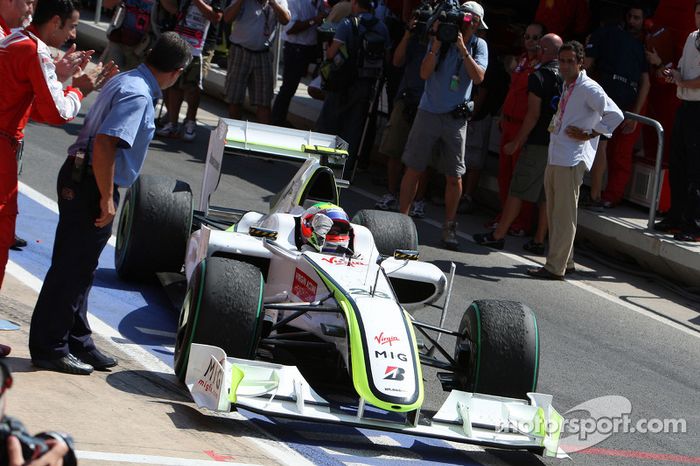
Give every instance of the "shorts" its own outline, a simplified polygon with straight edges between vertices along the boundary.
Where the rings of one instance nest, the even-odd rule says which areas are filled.
[[[439,143],[440,153],[440,167],[445,176],[460,177],[466,172],[464,157],[467,126],[467,120],[453,117],[451,112],[438,114],[419,109],[408,137],[402,159],[405,165],[417,171],[424,171],[431,162],[433,147]]]
[[[202,82],[203,78],[202,67],[202,61],[200,56],[194,56],[188,66],[184,69],[177,82],[178,88],[184,90],[196,89],[203,90]]]
[[[400,159],[404,151],[414,118],[410,118],[407,114],[407,109],[405,99],[396,99],[390,118],[386,126],[379,150],[379,152],[393,159]]]
[[[526,145],[522,149],[516,164],[511,181],[509,194],[512,196],[527,202],[537,203],[544,200],[544,174],[548,159],[548,146],[540,145]]]
[[[247,88],[251,105],[269,107],[272,101],[274,84],[272,62],[272,54],[269,50],[258,52],[251,51],[233,43],[229,51],[226,81],[225,86],[225,101],[231,104],[243,104]]]
[[[465,162],[467,170],[480,170],[484,167],[489,148],[489,140],[491,132],[492,120],[492,116],[488,115],[481,120],[468,122],[465,152]]]
[[[214,48],[210,50],[203,51],[202,56],[202,79],[206,78],[212,66],[212,62],[215,52]]]

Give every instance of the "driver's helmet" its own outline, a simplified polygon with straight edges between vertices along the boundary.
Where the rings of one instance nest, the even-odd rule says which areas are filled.
[[[351,226],[348,216],[343,209],[336,205],[331,203],[317,203],[306,210],[301,216],[301,233],[305,244],[308,244],[320,252],[327,252],[331,253],[340,252],[348,248],[350,241]]]

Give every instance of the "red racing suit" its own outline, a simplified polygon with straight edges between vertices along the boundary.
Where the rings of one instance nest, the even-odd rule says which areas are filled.
[[[500,126],[501,132],[501,141],[499,147],[499,168],[497,177],[499,188],[499,197],[502,209],[509,194],[510,185],[513,174],[521,149],[517,149],[511,156],[504,153],[504,146],[513,140],[521,128],[528,107],[528,81],[530,74],[536,69],[529,61],[527,54],[523,54],[512,73],[510,85],[502,107],[502,114]],[[523,202],[518,218],[512,223],[511,228],[529,230],[532,223],[534,205],[530,203]]]
[[[0,14],[0,40],[4,39],[6,37],[10,34],[11,30],[8,26],[3,17]]]
[[[79,90],[69,87],[64,90],[56,75],[54,61],[47,45],[37,38],[31,28],[14,32],[0,43],[0,75],[4,81],[0,89],[0,287],[2,282],[10,248],[14,240],[18,188],[16,152],[18,144],[23,138],[23,131],[30,117],[35,121],[52,124],[62,124],[74,118],[80,110],[82,94]]]

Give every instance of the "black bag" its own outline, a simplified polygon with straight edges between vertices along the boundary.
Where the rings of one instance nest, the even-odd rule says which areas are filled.
[[[378,18],[363,19],[356,17],[350,17],[353,34],[353,40],[348,48],[346,43],[341,46],[337,54],[330,60],[326,60],[321,64],[320,71],[322,79],[322,89],[327,91],[336,92],[346,90],[359,78],[371,78],[378,79],[382,74],[384,62],[386,45],[385,37],[373,29],[379,22]],[[359,24],[364,26],[364,32],[360,35]]]
[[[121,3],[116,9],[107,32],[107,35],[110,41],[132,47],[136,46],[146,39],[150,31],[151,13],[150,6],[147,11],[138,6],[125,3]]]

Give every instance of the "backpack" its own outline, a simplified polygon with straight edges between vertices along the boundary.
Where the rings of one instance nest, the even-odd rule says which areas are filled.
[[[151,18],[151,11],[154,0],[127,0],[119,5],[116,10],[107,33],[109,40],[129,46],[135,46],[142,42],[150,32]]]
[[[324,61],[320,68],[320,72],[322,80],[322,90],[336,92],[347,90],[358,78],[370,78],[377,79],[382,75],[386,46],[385,37],[374,29],[375,25],[380,21],[376,18],[364,19],[357,17],[350,18],[353,34],[351,44],[343,44],[336,55],[332,59]],[[364,32],[360,33],[359,24],[364,25]]]

